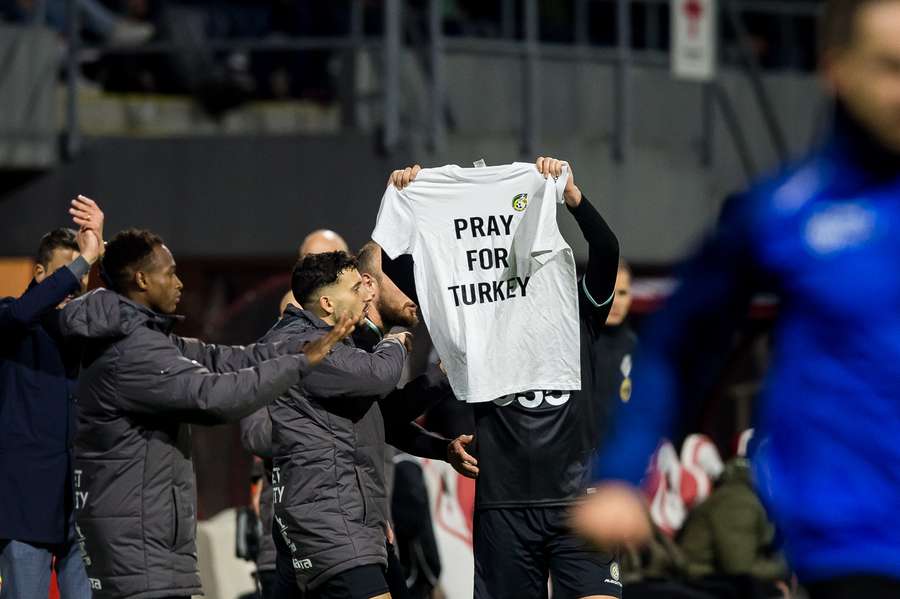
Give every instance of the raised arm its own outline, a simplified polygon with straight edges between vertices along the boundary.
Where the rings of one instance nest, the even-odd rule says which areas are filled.
[[[546,177],[560,177],[565,166],[569,167],[568,179],[562,196],[568,209],[575,219],[589,246],[589,256],[586,271],[579,283],[579,302],[582,310],[589,310],[595,313],[600,322],[604,321],[611,307],[618,267],[619,255],[619,241],[609,226],[593,205],[587,199],[575,183],[573,169],[566,162],[548,157],[539,157],[536,161],[536,168]]]
[[[178,348],[165,335],[148,332],[139,339],[127,339],[128,346],[122,348],[118,369],[118,406],[128,411],[149,414],[172,414],[181,420],[201,424],[216,424],[238,420],[269,404],[311,372],[311,368],[321,362],[335,344],[352,331],[353,325],[347,320],[342,320],[329,332],[303,346],[303,353],[285,355],[263,361],[252,367],[224,373],[214,373],[181,354]]]
[[[32,286],[20,298],[4,300],[0,305],[0,331],[7,333],[23,330],[36,323],[46,314],[54,309],[70,295],[78,291],[81,286],[81,279],[89,272],[91,264],[84,256],[80,256],[67,266],[59,269],[40,283]]]
[[[387,395],[395,388],[400,378],[407,353],[407,349],[402,342],[395,337],[388,336],[374,348],[372,353],[343,344],[336,345],[333,350],[322,362],[317,369],[304,378],[302,385],[305,391],[314,396],[327,398],[381,396]]]
[[[93,200],[79,195],[71,204],[70,212],[76,225],[81,228],[76,236],[80,255],[69,264],[43,279],[37,284],[32,286],[19,298],[6,300],[0,304],[0,331],[7,333],[23,330],[39,321],[43,316],[61,304],[69,296],[78,292],[82,285],[82,279],[88,275],[92,266],[103,253],[103,228],[104,214]]]

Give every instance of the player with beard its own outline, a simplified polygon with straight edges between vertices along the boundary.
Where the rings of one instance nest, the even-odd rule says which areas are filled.
[[[583,277],[578,280],[581,348],[581,390],[573,391],[536,390],[475,405],[475,443],[480,469],[477,486],[474,531],[475,573],[475,598],[484,599],[547,597],[548,578],[552,584],[554,597],[567,599],[623,596],[616,562],[611,554],[599,552],[573,534],[568,525],[568,508],[586,493],[591,456],[603,436],[610,404],[596,373],[605,363],[605,346],[601,339],[612,301],[619,259],[618,241],[608,225],[576,185],[571,167],[564,193],[565,203],[589,244],[589,260]],[[561,176],[565,162],[547,157],[538,157],[536,167],[544,177]],[[420,169],[418,165],[393,172],[391,182],[401,190],[413,180]]]
[[[476,460],[465,451],[465,447],[473,438],[465,435],[451,440],[424,430],[413,421],[433,404],[452,397],[445,375],[436,365],[425,373],[378,401],[384,424],[384,442],[411,454],[426,458],[447,461],[464,476],[475,477],[478,472]],[[357,267],[362,279],[361,291],[368,299],[366,314],[352,339],[357,348],[372,352],[390,330],[397,327],[414,328],[418,321],[416,304],[403,294],[381,268],[381,248],[372,242],[361,249]],[[243,446],[250,452],[268,460],[273,456],[272,439],[272,422],[267,410],[260,410],[242,421],[241,425]],[[405,597],[405,581],[392,546],[392,533],[388,527],[387,542],[388,565],[386,575],[391,595],[395,598]],[[273,596],[274,574],[263,570],[260,578],[264,598]],[[301,311],[294,306],[288,306],[284,318],[296,318]],[[390,487],[389,481],[384,485],[385,495]],[[385,477],[390,472],[382,471],[380,476]],[[387,514],[386,503],[380,507]]]

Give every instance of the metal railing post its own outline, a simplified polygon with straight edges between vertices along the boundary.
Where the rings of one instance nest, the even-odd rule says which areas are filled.
[[[626,0],[617,0],[616,20],[617,30],[617,57],[614,107],[615,131],[615,141],[613,149],[613,156],[616,161],[624,162],[629,154],[631,99],[629,79],[631,55],[631,33],[630,2]]]
[[[718,82],[714,81],[708,84],[711,88],[715,98],[719,103],[724,123],[730,134],[735,145],[735,149],[744,171],[748,185],[757,177],[757,169],[749,145],[743,133],[738,116],[725,91]]]
[[[384,110],[384,118],[383,145],[387,152],[394,151],[398,143],[400,135],[399,100],[399,80],[401,40],[401,0],[385,0],[384,23],[384,69],[385,75],[383,84]]]
[[[714,91],[712,83],[706,82],[701,85],[701,129],[700,152],[700,161],[702,166],[708,167],[712,164],[714,132],[715,107],[714,100]]]
[[[81,140],[78,107],[78,82],[79,64],[78,59],[80,48],[79,32],[80,28],[77,0],[66,0],[66,11],[67,15],[66,36],[68,47],[66,58],[66,126],[63,147],[64,158],[68,160],[74,158],[81,146]]]
[[[501,9],[501,36],[505,39],[512,39],[515,35],[515,0],[502,0]]]
[[[343,51],[343,55],[340,84],[341,125],[346,129],[355,129],[357,125],[358,104],[356,85],[356,64],[357,54],[360,50],[363,33],[363,0],[351,0],[350,9],[350,25],[348,33],[350,42],[350,47]]]
[[[430,130],[432,151],[439,152],[445,148],[445,129],[444,125],[445,93],[444,68],[443,14],[442,12],[443,0],[430,0],[429,5],[430,59],[431,83]]]
[[[785,137],[779,123],[773,106],[763,82],[758,61],[749,42],[749,37],[740,15],[739,10],[734,0],[721,0],[725,5],[727,15],[734,29],[742,59],[744,63],[754,96],[758,104],[780,163],[788,161],[788,150]]]
[[[523,66],[523,83],[522,138],[522,154],[529,158],[534,158],[540,143],[541,118],[540,105],[539,69],[539,15],[537,0],[525,0],[525,54]]]

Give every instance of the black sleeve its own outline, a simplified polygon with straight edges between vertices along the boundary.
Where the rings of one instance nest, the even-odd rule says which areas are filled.
[[[385,416],[385,439],[387,443],[402,451],[419,457],[443,461],[447,461],[447,449],[451,440],[426,430],[414,422],[410,421],[405,422],[393,420],[389,420]]]
[[[66,267],[59,269],[39,284],[32,286],[19,298],[5,300],[0,307],[0,332],[9,333],[24,330],[40,320],[42,316],[56,308],[67,296],[80,288],[80,278],[90,270],[90,264],[82,257],[80,257]]]
[[[413,379],[401,388],[392,391],[379,401],[385,421],[406,422],[416,419],[436,404],[451,396],[452,392],[447,376],[442,373],[437,365],[432,365],[421,375]]]
[[[579,282],[579,302],[583,313],[586,311],[591,313],[597,318],[605,320],[611,307],[619,260],[619,242],[609,226],[586,196],[582,195],[582,200],[576,209],[569,209],[589,245],[589,258],[585,273]]]

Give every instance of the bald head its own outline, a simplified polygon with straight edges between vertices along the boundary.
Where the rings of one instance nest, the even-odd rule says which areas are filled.
[[[324,229],[320,229],[312,232],[305,238],[300,247],[298,252],[301,259],[310,254],[317,254],[338,251],[349,253],[349,249],[347,244],[342,237],[333,231]]]

